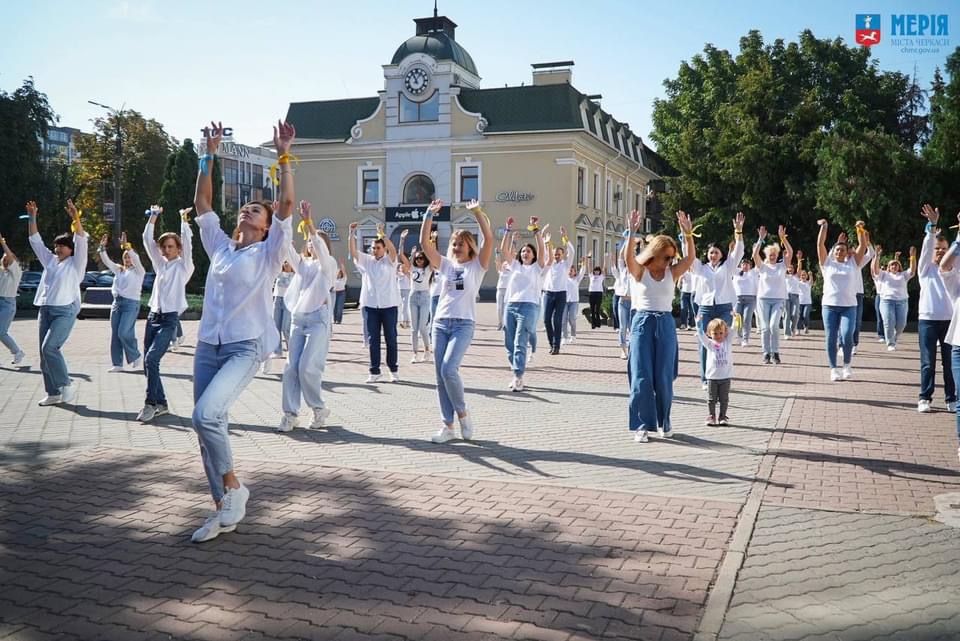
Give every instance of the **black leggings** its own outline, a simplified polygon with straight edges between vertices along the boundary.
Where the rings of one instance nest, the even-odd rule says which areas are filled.
[[[601,325],[600,311],[603,294],[602,292],[589,292],[589,299],[590,319],[592,328],[599,328]]]

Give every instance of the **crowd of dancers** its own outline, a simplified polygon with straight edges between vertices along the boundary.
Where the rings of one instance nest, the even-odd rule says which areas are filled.
[[[605,288],[612,277],[612,319],[630,388],[627,425],[637,443],[647,442],[651,432],[668,439],[672,434],[673,385],[680,365],[675,304],[679,288],[679,329],[697,332],[700,380],[707,397],[707,425],[728,425],[729,396],[734,378],[734,342],[749,348],[756,317],[763,364],[782,364],[779,341],[809,330],[814,281],[821,277],[824,344],[830,381],[849,381],[860,335],[864,296],[862,269],[868,266],[877,288],[879,340],[895,351],[907,323],[907,281],[919,277],[920,412],[932,411],[938,349],[946,410],[956,412],[956,377],[960,376],[960,269],[953,268],[960,248],[939,233],[939,211],[926,204],[921,211],[927,222],[919,255],[911,247],[906,271],[898,253],[884,265],[863,223],[856,223],[856,245],[842,231],[828,247],[828,223],[821,219],[816,243],[818,275],[804,264],[803,251],[795,250],[783,225],[771,239],[762,225],[747,255],[742,212],[732,219],[732,240],[710,244],[699,261],[690,217],[678,211],[679,237],[639,235],[640,213],[631,211],[628,229],[615,254],[578,259],[563,226],[555,243],[548,225],[531,216],[524,234],[507,218],[498,244],[489,219],[477,201],[468,203],[480,233],[455,228],[443,252],[432,220],[444,204],[435,199],[423,218],[417,243],[408,252],[404,230],[397,249],[382,227],[368,249],[358,246],[357,224],[349,225],[349,255],[361,279],[362,338],[369,355],[367,383],[399,382],[398,328],[408,330],[413,364],[433,360],[441,426],[429,439],[438,444],[475,437],[477,425],[466,399],[460,367],[476,329],[476,301],[487,270],[497,269],[497,330],[502,331],[510,389],[522,394],[528,369],[537,352],[538,324],[542,318],[549,357],[576,342],[581,284],[588,278],[589,321],[593,329],[603,326]],[[144,403],[136,419],[146,423],[169,411],[160,369],[162,357],[178,337],[180,316],[187,308],[186,287],[193,274],[191,209],[209,262],[193,368],[193,420],[215,509],[191,537],[198,543],[230,531],[244,518],[250,493],[235,471],[228,430],[228,411],[258,371],[267,373],[286,342],[278,432],[299,428],[301,403],[312,412],[311,428],[324,428],[330,414],[321,392],[333,326],[342,322],[348,267],[333,257],[328,237],[313,226],[311,204],[296,200],[290,151],[296,130],[282,121],[274,128],[280,200],[243,204],[231,235],[225,232],[213,207],[212,162],[222,136],[222,126],[212,123],[198,174],[194,207],[181,211],[180,231],[154,235],[160,207],[150,209],[141,242],[155,274],[141,352],[135,333],[145,268],[133,245],[121,236],[121,261],[113,263],[102,237],[97,254],[114,276],[109,372],[142,368],[146,379]],[[71,404],[77,398],[77,384],[70,379],[63,349],[76,320],[88,254],[88,235],[72,201],[66,203],[72,231],[57,236],[49,249],[38,234],[36,203],[26,203],[30,247],[44,268],[34,301],[39,310],[40,365],[46,394],[39,405]],[[9,334],[22,267],[4,239],[0,238],[0,341],[11,351],[13,365],[22,365],[26,354]],[[300,250],[294,245],[291,219],[297,211],[304,240]],[[382,346],[386,346],[386,380],[382,368]]]

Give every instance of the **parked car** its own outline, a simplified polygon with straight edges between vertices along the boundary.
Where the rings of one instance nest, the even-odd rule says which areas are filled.
[[[83,291],[81,307],[78,316],[80,318],[85,318],[93,316],[109,317],[113,301],[112,287],[104,287],[90,286]]]
[[[109,270],[104,270],[99,272],[97,277],[96,284],[97,287],[112,287],[114,280],[114,274]]]
[[[153,272],[146,272],[142,285],[142,292],[144,293],[151,292],[155,280],[156,274]]]
[[[22,274],[18,289],[18,293],[35,293],[40,283],[42,272],[38,271],[27,271]]]
[[[86,272],[84,277],[80,284],[81,291],[83,291],[90,287],[97,287],[97,280],[101,272],[93,271]]]

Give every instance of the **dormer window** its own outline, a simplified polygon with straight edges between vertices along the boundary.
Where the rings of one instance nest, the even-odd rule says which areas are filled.
[[[415,102],[402,93],[399,96],[400,105],[399,116],[400,123],[433,122],[439,121],[439,92],[435,91],[429,98],[422,102]]]

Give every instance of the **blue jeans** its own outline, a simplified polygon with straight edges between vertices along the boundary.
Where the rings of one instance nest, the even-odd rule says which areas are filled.
[[[888,346],[892,345],[896,345],[905,328],[907,320],[908,303],[907,299],[898,300],[886,299],[882,299],[880,304],[882,317],[886,320],[884,324],[885,341]]]
[[[16,297],[0,297],[0,342],[14,355],[21,353],[22,350],[13,338],[9,333],[9,329],[16,313]]]
[[[661,427],[668,433],[671,428],[670,415],[673,396],[673,384],[678,372],[678,345],[675,322],[670,312],[637,311],[633,314],[628,363],[628,375],[630,383],[629,428],[632,432],[638,429],[646,431]]]
[[[411,289],[400,289],[400,304],[398,309],[399,317],[399,321],[403,323],[410,323],[410,318],[409,301],[411,294]]]
[[[283,343],[285,340],[289,350],[290,330],[291,318],[289,310],[287,310],[283,296],[278,296],[274,298],[274,312],[273,310],[274,321],[281,336],[281,340],[277,348],[277,356],[282,354]]]
[[[733,309],[732,304],[702,305],[699,310],[700,320],[698,326],[703,333],[706,333],[706,328],[710,321],[717,318],[721,319],[727,324],[728,328],[732,328],[733,316]],[[700,377],[701,383],[706,382],[705,374],[706,360],[706,349],[700,344],[699,354],[700,360]]]
[[[144,336],[144,372],[147,379],[147,386],[145,404],[158,405],[156,404],[166,405],[167,402],[161,380],[159,368],[160,361],[168,349],[175,334],[179,316],[177,312],[161,313],[151,312],[147,318]]]
[[[563,334],[563,338],[576,337],[576,327],[579,302],[567,302],[564,309],[562,326]]]
[[[386,354],[387,366],[391,372],[398,372],[397,324],[398,308],[394,306],[383,308],[363,307],[363,314],[365,319],[370,361],[369,372],[375,375],[381,374],[381,331],[386,343]]]
[[[754,295],[742,295],[737,298],[736,313],[740,315],[742,323],[738,335],[741,340],[749,341],[751,333],[753,321],[753,317],[757,307],[757,297]]]
[[[412,291],[409,301],[411,324],[411,346],[414,353],[419,352],[419,340],[422,338],[424,350],[428,350],[430,345],[429,338],[430,298],[428,290]]]
[[[632,299],[625,297],[619,297],[618,306],[616,311],[619,319],[619,346],[622,348],[628,347],[630,340],[630,335],[634,313],[632,306]]]
[[[779,352],[779,332],[778,332],[780,317],[783,310],[783,299],[764,298],[760,298],[758,302],[760,311],[759,318],[761,330],[762,353],[765,355]]]
[[[342,322],[346,296],[346,290],[335,291],[335,300],[333,314],[333,322],[337,324],[343,323]]]
[[[453,424],[455,412],[458,416],[466,414],[466,406],[463,382],[459,372],[459,368],[465,353],[471,343],[474,332],[475,324],[471,319],[434,319],[432,333],[432,342],[434,346],[434,357],[439,405],[443,422],[448,426]]]
[[[524,373],[527,359],[527,347],[530,340],[530,336],[536,333],[537,310],[538,304],[529,302],[513,302],[507,304],[505,312],[504,342],[511,368],[516,376],[522,377]]]
[[[439,301],[439,295],[433,295],[431,297],[430,318],[431,320],[435,317],[436,313],[436,309],[438,305]]]
[[[799,315],[797,325],[797,330],[804,330],[808,331],[810,328],[810,319],[812,304],[800,304]]]
[[[124,354],[128,363],[132,363],[141,357],[137,344],[135,325],[140,308],[140,301],[117,296],[113,301],[110,318],[111,322],[111,355],[112,365],[119,367],[124,364]]]
[[[836,358],[838,342],[838,337],[843,350],[843,365],[849,365],[852,353],[854,329],[856,322],[856,306],[836,306],[824,305],[822,310],[825,332],[828,361],[831,368],[837,368]]]
[[[951,321],[947,320],[919,320],[918,324],[921,364],[920,370],[921,380],[921,389],[918,398],[932,401],[935,388],[936,362],[937,345],[939,342],[941,363],[943,374],[943,384],[946,402],[956,402],[957,398],[951,356],[951,346],[944,341]]]
[[[293,315],[286,363],[283,374],[282,391],[282,407],[285,414],[299,414],[301,394],[307,406],[313,409],[324,409],[321,386],[331,338],[330,309],[325,305],[312,312]]]
[[[70,384],[68,367],[62,353],[62,348],[73,329],[80,306],[79,300],[71,304],[59,306],[45,305],[40,307],[39,319],[40,361],[45,390],[48,395],[61,395],[61,388]]]
[[[178,317],[176,328],[176,338],[182,338],[184,334],[183,333],[182,325],[181,322]]]
[[[796,330],[799,317],[799,294],[788,294],[788,298],[786,302],[786,312],[784,318],[784,336],[793,336]]]
[[[856,346],[859,344],[859,338],[863,315],[864,301],[864,294],[860,293],[856,294],[857,300],[856,311],[853,336],[852,335],[853,345]]]
[[[693,292],[682,292],[680,299],[680,325],[686,327],[691,327],[695,326],[695,315],[693,309]]]
[[[564,310],[566,305],[566,291],[544,291],[544,298],[545,305],[544,310],[544,322],[546,330],[548,343],[554,349],[559,350],[562,333],[562,326]]]
[[[612,300],[612,306],[613,326],[615,331],[619,331],[620,327],[619,314],[619,303],[621,296],[614,294]]]
[[[878,296],[874,296],[874,304],[876,323],[877,336],[882,339],[885,339],[885,334],[881,308],[881,298]]]
[[[192,416],[193,427],[197,433],[205,472],[214,501],[219,502],[225,494],[223,475],[233,470],[233,463],[227,421],[230,407],[253,378],[261,363],[267,356],[264,352],[262,338],[215,345],[198,340],[195,353],[193,377],[194,381],[193,393],[195,405]]]

